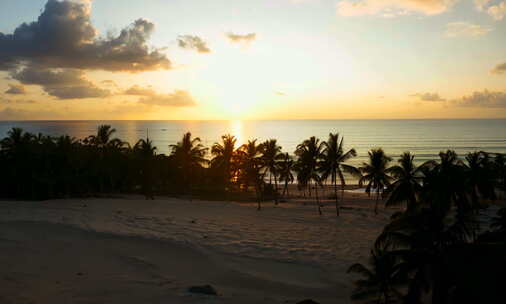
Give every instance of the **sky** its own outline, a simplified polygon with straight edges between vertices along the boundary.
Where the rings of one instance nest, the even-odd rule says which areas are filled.
[[[506,0],[170,0],[0,0],[0,120],[86,120],[90,119],[191,120],[291,119],[402,119],[425,118],[506,118]]]

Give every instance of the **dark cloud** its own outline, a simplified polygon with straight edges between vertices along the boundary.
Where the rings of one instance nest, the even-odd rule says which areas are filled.
[[[26,93],[26,91],[23,85],[19,84],[8,84],[9,86],[9,88],[6,92],[5,90],[5,94],[11,94],[15,95],[24,94]]]
[[[506,92],[496,91],[491,91],[486,90],[482,91],[476,91],[469,95],[453,101],[454,104],[458,106],[469,107],[495,108],[506,108]]]
[[[427,92],[425,93],[418,93],[410,95],[411,96],[419,98],[422,101],[424,101],[439,102],[447,100],[443,98],[437,93],[433,93]]]
[[[182,90],[175,90],[174,93],[164,94],[149,95],[143,98],[139,98],[139,103],[150,105],[162,106],[173,107],[187,107],[196,105],[196,103],[192,96],[186,91]]]
[[[226,34],[227,38],[232,42],[250,42],[256,39],[256,33],[251,33],[242,35],[240,34],[235,34],[230,32]]]
[[[499,64],[495,67],[494,68],[491,72],[495,74],[506,74],[506,61],[505,63]]]
[[[11,35],[0,33],[0,69],[9,70],[26,62],[30,62],[48,68],[69,68],[137,72],[171,68],[171,62],[161,50],[150,47],[147,43],[154,29],[154,24],[144,19],[140,19],[121,31],[116,37],[98,37],[97,32],[91,23],[90,16],[91,9],[90,2],[84,2],[48,0],[42,13],[35,22],[20,24]]]
[[[110,95],[110,91],[97,87],[91,82],[84,78],[84,71],[73,69],[50,69],[31,65],[19,71],[12,72],[11,77],[26,85],[38,85],[42,87],[45,92],[52,96],[62,99],[75,99],[90,98],[105,97]]]
[[[206,42],[201,39],[201,38],[197,36],[187,35],[181,35],[183,36],[179,36],[177,40],[178,42],[179,47],[186,49],[196,50],[199,53],[210,53],[211,51],[208,47]]]

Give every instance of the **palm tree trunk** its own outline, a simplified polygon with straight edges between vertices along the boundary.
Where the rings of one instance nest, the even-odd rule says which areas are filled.
[[[192,172],[191,167],[190,165],[188,172],[189,170],[188,175],[188,183],[190,199],[190,202],[192,202]]]
[[[335,178],[333,182],[334,183],[334,187],[335,201],[336,212],[336,216],[339,216],[340,214],[339,205],[338,205],[337,188],[337,181]]]
[[[260,211],[261,209],[261,202],[260,193],[258,185],[255,185],[255,189],[257,201],[258,206],[257,207],[257,211]]]
[[[275,205],[278,205],[278,192],[277,179],[276,175],[274,175],[275,189]]]
[[[377,188],[376,192],[377,192],[376,196],[375,207],[374,211],[377,216],[378,213],[378,209],[379,197],[380,191],[379,193],[379,188]]]
[[[319,200],[318,191],[318,186],[316,182],[315,183],[315,196],[318,207],[319,216],[320,215],[322,215],[321,205]]]
[[[344,202],[344,192],[345,186],[342,182],[341,187],[341,204],[345,203]]]

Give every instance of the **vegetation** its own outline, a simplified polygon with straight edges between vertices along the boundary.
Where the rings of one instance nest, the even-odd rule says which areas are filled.
[[[337,180],[339,179],[341,186],[341,202],[344,198],[344,188],[346,183],[344,176],[344,172],[357,176],[361,173],[354,167],[344,163],[353,157],[357,156],[355,149],[351,149],[345,152],[343,143],[344,139],[341,137],[339,140],[339,134],[334,134],[330,133],[327,142],[323,142],[322,158],[322,162],[320,165],[322,179],[327,180],[329,176],[334,187],[334,191],[336,208],[336,215],[339,216],[339,210],[337,188]]]
[[[255,194],[259,211],[263,200],[272,199],[278,205],[281,183],[283,196],[289,195],[289,184],[293,184],[296,175],[300,187],[311,194],[313,189],[320,214],[322,214],[318,189],[322,187],[322,182],[329,177],[337,190],[337,179],[344,188],[345,182],[343,172],[359,172],[354,168],[343,163],[356,155],[354,148],[344,153],[343,140],[336,134],[330,134],[328,143],[313,137],[303,142],[297,149],[295,157],[283,152],[274,138],[258,144],[254,139],[238,148],[235,136],[225,135],[209,149],[203,146],[200,139],[187,132],[177,144],[169,145],[170,155],[156,154],[157,149],[149,138],[141,139],[132,147],[127,143],[114,137],[116,130],[108,125],[98,126],[97,133],[80,140],[67,136],[53,137],[28,133],[16,128],[9,131],[8,136],[0,142],[0,163],[6,174],[1,175],[0,196],[5,198],[26,199],[44,199],[78,196],[110,195],[116,193],[142,193],[150,200],[156,195],[186,195],[191,199],[194,195],[208,198],[225,197],[242,192]],[[337,194],[336,189],[336,209],[338,213]]]
[[[369,162],[364,164],[359,168],[363,175],[361,177],[358,184],[362,187],[366,183],[365,191],[369,196],[372,190],[376,192],[375,208],[374,209],[375,214],[378,214],[378,206],[380,194],[384,192],[387,186],[389,186],[391,181],[392,177],[388,175],[387,165],[391,160],[391,158],[387,156],[381,148],[377,149],[374,149],[368,152]]]
[[[401,155],[398,166],[386,168],[387,159],[379,149],[370,152],[370,163],[363,167],[363,171],[370,175],[367,180],[373,189],[385,187],[386,207],[404,202],[408,203],[405,211],[395,213],[375,242],[371,257],[370,268],[360,264],[352,265],[348,270],[364,277],[356,282],[357,288],[352,298],[373,303],[502,303],[504,296],[497,293],[503,291],[494,287],[503,278],[506,261],[505,209],[500,209],[497,216],[491,219],[490,231],[484,231],[480,224],[480,212],[485,206],[482,201],[495,199],[497,189],[503,189],[504,178],[501,171],[497,169],[497,161],[491,159],[490,155],[484,152],[475,152],[467,154],[465,162],[460,160],[454,151],[440,152],[440,161],[429,161],[417,167],[413,163],[414,157],[408,153]],[[392,173],[393,183],[389,183],[388,173]],[[477,266],[471,268],[469,262]]]

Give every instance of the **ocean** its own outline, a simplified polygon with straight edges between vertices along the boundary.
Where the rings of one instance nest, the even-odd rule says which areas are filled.
[[[453,149],[462,157],[468,152],[480,150],[491,152],[506,153],[506,119],[476,119],[474,120],[273,120],[251,121],[6,121],[0,122],[0,137],[4,138],[12,127],[19,127],[26,131],[56,136],[66,134],[81,139],[95,133],[98,125],[109,124],[117,130],[115,136],[133,145],[138,139],[149,137],[157,148],[157,153],[170,153],[169,145],[177,142],[185,132],[190,131],[192,135],[200,137],[204,145],[208,147],[220,140],[221,135],[229,133],[237,137],[239,145],[256,138],[260,142],[274,137],[282,147],[284,152],[293,153],[297,145],[311,136],[315,136],[323,140],[327,139],[329,132],[337,132],[343,136],[346,149],[355,148],[359,155],[349,163],[356,165],[366,160],[368,149],[382,147],[388,155],[396,159],[403,151],[410,151],[416,155],[415,159],[418,163],[431,159],[436,159],[440,151]]]

